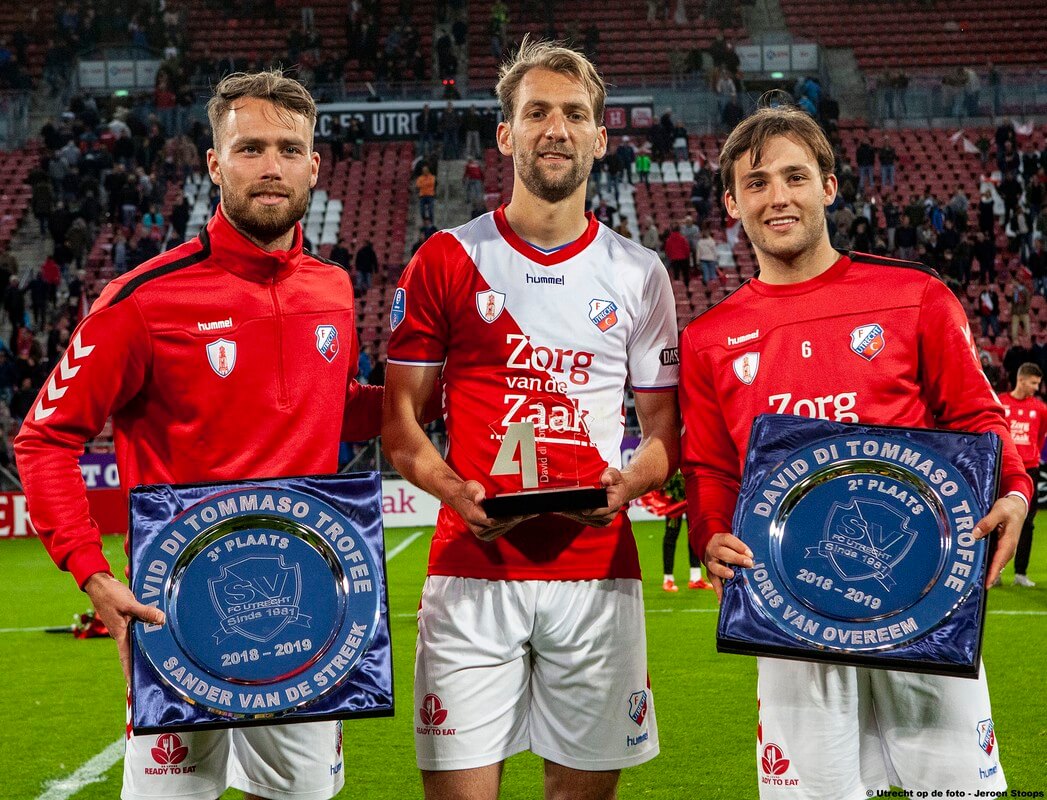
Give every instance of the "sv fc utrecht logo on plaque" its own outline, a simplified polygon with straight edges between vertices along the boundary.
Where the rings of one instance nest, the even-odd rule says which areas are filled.
[[[211,367],[218,376],[224,378],[228,376],[234,368],[236,360],[236,342],[220,339],[206,345],[207,357]]]
[[[503,311],[506,295],[502,293],[492,290],[477,292],[475,296],[477,310],[483,320],[489,324],[495,322]]]
[[[733,360],[733,369],[736,377],[746,385],[751,385],[757,374],[761,355],[757,352],[747,352]]]

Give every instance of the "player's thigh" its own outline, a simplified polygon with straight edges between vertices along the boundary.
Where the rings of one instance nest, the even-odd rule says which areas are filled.
[[[420,769],[434,771],[471,769],[495,764],[528,747],[527,709],[530,701],[531,650],[528,640],[534,623],[534,583],[526,581],[492,581],[431,575],[426,581],[418,614],[419,631],[416,651],[414,721],[417,762]]]
[[[461,770],[435,771],[422,770],[423,789],[426,800],[494,800],[498,797],[503,767],[503,762],[477,768]]]
[[[173,797],[197,800],[213,800],[221,795],[230,783],[228,769],[230,749],[229,731],[220,730],[142,735],[133,736],[127,740],[124,759],[122,800],[150,800],[154,798]]]
[[[553,581],[541,583],[538,611],[533,635],[532,698],[530,713],[531,750],[549,761],[579,770],[603,771],[620,769],[645,762],[659,753],[654,696],[648,682],[642,588],[639,580],[611,579],[596,581]]]
[[[999,791],[1006,788],[994,726],[984,666],[978,679],[972,679],[889,671],[874,671],[872,678],[876,713],[888,753],[902,787],[912,790],[948,790],[965,791],[971,797],[977,791]]]
[[[761,657],[758,661],[758,689],[759,721],[756,754],[757,775],[761,800],[860,800],[881,789],[889,789],[890,780],[873,711],[869,681],[865,671],[852,667]]]
[[[586,771],[574,769],[545,760],[545,800],[613,800],[616,796],[616,789],[620,774],[620,770],[602,771]]]
[[[290,800],[297,797],[318,800],[332,797],[339,792],[344,783],[341,722],[326,721],[233,729],[232,737],[231,785],[245,792],[276,800]]]

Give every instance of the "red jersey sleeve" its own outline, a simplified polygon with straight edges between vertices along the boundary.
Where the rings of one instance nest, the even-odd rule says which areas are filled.
[[[399,283],[394,302],[389,350],[389,361],[402,364],[437,365],[444,363],[450,339],[450,325],[447,317],[448,305],[448,290],[447,283],[448,267],[458,247],[451,234],[437,233],[424,243],[409,263]]]
[[[725,423],[707,356],[697,349],[692,327],[684,330],[680,348],[680,371],[679,392],[683,424],[681,467],[685,477],[688,513],[689,537],[695,553],[704,560],[706,546],[714,533],[731,531],[731,525],[740,485],[739,467],[740,456]]]
[[[999,401],[981,368],[966,315],[959,303],[943,282],[929,279],[921,307],[918,336],[921,365],[921,381],[927,405],[934,417],[936,427],[977,432],[995,432],[1000,436],[1002,444],[1001,495],[1018,492],[1028,501],[1031,496],[1032,486],[1012,439]]]
[[[32,521],[49,554],[60,568],[71,572],[80,587],[94,573],[111,571],[103,555],[98,527],[90,517],[85,485],[77,462],[87,442],[96,437],[111,414],[129,404],[143,384],[151,362],[151,344],[141,312],[133,296],[111,304],[120,287],[110,284],[71,337],[70,345],[45,384],[25,420],[13,446]]]

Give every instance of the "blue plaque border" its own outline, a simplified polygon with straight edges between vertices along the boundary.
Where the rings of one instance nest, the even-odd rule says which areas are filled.
[[[172,485],[165,484],[137,486],[131,491],[129,532],[130,582],[133,587],[144,556],[157,536],[177,517],[192,507],[230,493],[245,490],[263,490],[305,494],[339,511],[351,524],[377,569],[376,579],[379,608],[369,646],[352,671],[329,692],[303,707],[275,715],[243,718],[212,713],[202,705],[189,703],[172,691],[154,669],[138,644],[136,633],[142,622],[131,626],[132,677],[131,686],[131,727],[135,734],[231,728],[327,720],[392,716],[394,712],[391,636],[382,512],[381,476],[376,472]]]
[[[717,629],[717,649],[721,652],[815,661],[974,678],[979,674],[986,601],[983,578],[992,546],[986,542],[972,567],[975,574],[971,589],[944,622],[903,645],[870,652],[850,652],[811,645],[781,631],[749,587],[748,570],[735,569],[735,577],[725,582]],[[997,435],[884,426],[845,424],[794,416],[765,414],[757,417],[752,428],[741,488],[733,522],[734,532],[745,541],[753,536],[751,519],[758,489],[795,453],[808,449],[822,440],[839,437],[879,436],[904,441],[947,461],[966,481],[976,503],[975,519],[983,517],[995,500],[998,490],[1000,441]],[[760,549],[767,551],[771,547],[764,542]],[[747,541],[756,554],[753,541]]]

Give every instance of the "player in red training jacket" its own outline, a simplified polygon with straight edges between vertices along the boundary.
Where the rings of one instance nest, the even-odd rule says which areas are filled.
[[[733,567],[752,567],[752,554],[730,530],[752,422],[761,413],[785,413],[844,422],[996,432],[1004,439],[1001,496],[974,530],[979,538],[999,529],[998,547],[987,574],[991,582],[1013,554],[1030,495],[1030,481],[1008,436],[1000,405],[979,368],[964,310],[936,275],[917,264],[854,253],[845,256],[831,247],[824,210],[836,197],[833,150],[819,126],[796,108],[762,108],[733,130],[720,157],[728,214],[741,222],[756,251],[761,273],[686,327],[681,344],[680,392],[685,430],[682,454],[694,543],[719,594]],[[1000,765],[984,672],[974,680],[768,658],[758,660],[760,798],[859,800],[894,785],[915,790],[1003,790],[1006,785]]]
[[[302,84],[275,72],[231,75],[219,83],[208,107],[215,147],[207,153],[209,173],[222,192],[220,209],[197,238],[112,281],[75,332],[70,345],[27,416],[14,445],[33,523],[58,566],[71,572],[116,640],[126,677],[129,671],[128,624],[136,619],[161,623],[162,611],[140,604],[125,584],[115,579],[102,552],[99,530],[91,519],[77,460],[111,415],[122,485],[224,481],[336,472],[338,441],[374,438],[380,427],[382,389],[358,385],[352,285],[343,269],[303,251],[302,219],[318,174],[319,156],[312,148],[316,106]],[[216,798],[232,785],[251,797],[329,799],[343,786],[340,722],[317,723],[143,736],[128,736],[124,764],[123,800],[169,797]],[[162,768],[156,752],[182,753],[177,773]]]
[[[1047,405],[1037,396],[1042,380],[1042,369],[1035,363],[1025,363],[1018,368],[1015,388],[1001,397],[1014,443],[1033,484],[1033,489],[1030,499],[1030,508],[1023,525],[1015,556],[1015,585],[1030,588],[1036,585],[1026,575],[1030,557],[1035,516],[1038,508],[1037,495],[1042,451],[1047,437]]]

